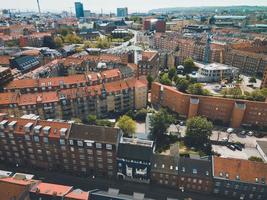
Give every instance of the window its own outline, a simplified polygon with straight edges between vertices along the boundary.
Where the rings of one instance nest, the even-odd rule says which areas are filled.
[[[87,142],[86,145],[88,147],[92,147],[94,145],[90,142]]]
[[[74,144],[73,140],[69,140],[69,144],[71,145],[75,145]]]
[[[102,155],[102,151],[101,150],[97,150],[97,152],[96,152],[98,156],[101,156]]]
[[[44,143],[48,143],[48,138],[46,137],[44,137],[43,140]]]
[[[110,144],[106,144],[106,149],[108,150],[112,150],[112,145]]]
[[[83,141],[77,141],[77,145],[81,147],[83,146]]]
[[[30,140],[30,136],[29,135],[25,135],[25,140],[29,141]]]
[[[60,139],[60,145],[65,145],[65,140],[64,139]]]
[[[101,149],[102,148],[102,144],[100,143],[96,143],[96,148]]]
[[[197,174],[197,169],[194,169],[192,170],[193,174]]]

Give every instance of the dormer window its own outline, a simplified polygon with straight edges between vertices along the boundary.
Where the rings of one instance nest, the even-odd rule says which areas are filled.
[[[182,172],[185,172],[185,167],[182,167]]]
[[[154,167],[155,168],[157,168],[157,164],[155,162]]]
[[[171,164],[170,169],[171,170],[173,170],[173,166]]]
[[[193,174],[197,174],[197,169],[193,169],[192,172]]]
[[[229,178],[229,174],[227,172],[226,175],[225,175],[227,179]]]
[[[259,181],[259,180],[256,176],[255,181],[257,184]]]
[[[219,176],[222,177],[223,175],[222,171],[221,173],[220,171]]]
[[[165,166],[166,165],[162,164],[162,168],[165,168]]]
[[[34,133],[39,134],[42,127],[41,125],[38,125],[34,127]]]
[[[236,180],[240,180],[240,176],[238,174],[236,177]]]
[[[209,171],[206,171],[205,175],[206,173],[206,176],[209,176]]]

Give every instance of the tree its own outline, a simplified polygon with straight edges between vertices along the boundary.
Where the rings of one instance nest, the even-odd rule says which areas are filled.
[[[43,45],[44,47],[48,47],[52,49],[56,48],[56,44],[52,37],[50,36],[44,36],[43,41]]]
[[[193,60],[190,56],[189,58],[185,59],[183,63],[184,68],[184,72],[186,73],[190,73],[196,68]]]
[[[160,81],[161,85],[162,84],[171,86],[172,84],[172,82],[169,78],[167,73],[165,73],[161,76]]]
[[[150,120],[150,135],[152,139],[156,141],[156,143],[160,143],[160,142],[164,137],[164,135],[169,127],[174,121],[174,117],[168,113],[165,109],[161,109],[160,111],[151,115]]]
[[[81,124],[82,122],[83,121],[79,118],[72,118],[71,120],[75,122],[73,123],[76,123]]]
[[[135,120],[139,121],[143,121],[144,122],[146,118],[147,113],[148,111],[144,108],[142,109],[137,111],[135,115]]]
[[[93,125],[97,124],[96,123],[97,118],[96,115],[88,115],[87,119],[88,123],[88,124]]]
[[[250,83],[257,83],[257,81],[255,77],[250,77],[249,82]]]
[[[63,46],[63,41],[61,37],[60,36],[56,36],[54,39],[54,41],[56,48],[59,48]]]
[[[188,90],[188,91],[190,94],[201,95],[205,95],[205,96],[209,95],[209,91],[205,89],[203,89],[203,87],[201,83],[197,83],[189,85]]]
[[[78,42],[79,44],[82,43],[82,39],[80,37],[73,33],[71,33],[67,34],[64,38],[64,42],[72,44],[73,43],[77,44]]]
[[[153,79],[154,78],[150,75],[147,75],[148,87],[149,91],[150,90],[152,85]]]
[[[128,136],[134,136],[136,129],[136,122],[130,117],[126,115],[125,115],[121,117],[120,117],[117,123],[117,125],[123,132],[125,134]]]
[[[176,75],[176,68],[174,67],[170,69],[168,73],[168,76],[170,80],[174,80],[173,79]]]
[[[234,88],[232,88],[228,89],[228,94],[230,95],[234,98],[240,98],[241,95],[242,97],[242,92],[240,88],[236,87]]]
[[[193,147],[199,150],[202,150],[209,153],[211,151],[210,146],[209,137],[211,136],[212,132],[213,126],[212,122],[210,122],[205,118],[198,116],[199,117],[195,117],[188,120],[187,121],[186,125],[187,125],[186,131],[185,144],[188,146]]]
[[[256,162],[263,162],[262,158],[254,156],[252,156],[248,158],[248,160]]]
[[[190,84],[190,82],[186,79],[182,78],[178,78],[176,81],[176,86],[178,90],[182,92],[186,92],[186,91],[188,88]]]

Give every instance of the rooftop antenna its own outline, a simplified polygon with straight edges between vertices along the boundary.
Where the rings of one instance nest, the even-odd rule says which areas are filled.
[[[37,0],[38,8],[39,14],[41,14],[41,12],[39,0]]]

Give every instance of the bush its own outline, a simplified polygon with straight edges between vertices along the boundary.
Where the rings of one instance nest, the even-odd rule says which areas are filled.
[[[248,160],[256,162],[263,162],[262,158],[254,156],[251,156]]]

